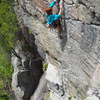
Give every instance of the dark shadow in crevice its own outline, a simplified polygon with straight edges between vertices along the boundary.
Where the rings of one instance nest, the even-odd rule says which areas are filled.
[[[65,11],[64,13],[65,9],[63,9],[62,17],[60,21],[61,25],[61,34],[62,38],[61,41],[61,48],[63,52],[64,50],[64,48],[66,44],[67,40],[67,32],[65,19]]]
[[[62,35],[61,44],[61,48],[63,52],[64,50],[64,48],[66,44],[67,40],[67,34],[65,22],[64,20],[64,25],[65,26],[61,27],[61,37]]]

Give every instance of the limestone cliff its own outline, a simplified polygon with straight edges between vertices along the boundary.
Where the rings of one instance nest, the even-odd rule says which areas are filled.
[[[75,96],[77,100],[82,100],[86,98],[88,96],[92,96],[94,97],[89,97],[85,100],[95,100],[92,98],[100,99],[100,46],[100,1],[98,0],[63,0],[64,4],[64,9],[62,14],[62,18],[60,19],[62,31],[61,33],[63,38],[60,40],[57,36],[57,31],[54,29],[47,29],[46,27],[45,8],[49,6],[52,1],[53,0],[19,0],[17,1],[18,5],[16,8],[18,16],[19,24],[22,20],[22,22],[30,31],[31,29],[31,35],[34,35],[35,40],[35,44],[37,46],[37,50],[42,59],[48,63],[48,68],[43,77],[42,77],[45,82],[46,80],[46,84],[44,81],[45,86],[43,85],[44,87],[49,88],[45,90],[50,90],[50,92],[46,92],[42,95],[42,93],[44,92],[43,91],[39,93],[33,91],[35,95],[30,94],[31,98],[31,100],[46,100],[46,96],[47,97],[51,100],[68,100],[68,97],[72,96],[73,97]],[[32,42],[32,37],[26,32],[24,36],[31,47],[33,48],[32,43],[34,43],[34,41]],[[54,8],[54,14],[58,12],[60,3],[60,0],[58,0]],[[34,78],[35,76],[32,76],[30,80],[29,81],[31,85],[35,83]],[[18,86],[17,90],[18,92],[23,90],[23,87],[26,87],[25,83],[22,87]],[[30,98],[26,99],[19,98],[18,100],[27,100]],[[28,67],[27,62],[22,66],[24,66]],[[19,78],[25,77],[30,78],[27,76],[19,76]],[[32,57],[27,55],[25,59]],[[40,81],[39,86],[40,87],[41,87],[41,83],[43,81]],[[34,73],[35,69],[30,72]],[[38,98],[41,94],[42,96],[42,97]],[[24,30],[22,26],[20,27]],[[37,64],[34,68],[36,68]],[[30,81],[33,81],[33,82],[31,83]],[[25,95],[24,93],[23,91],[23,95]],[[15,66],[17,65],[12,64]],[[37,90],[35,91],[38,91],[38,87]],[[27,93],[28,95],[28,90]],[[49,93],[49,97],[48,96]]]

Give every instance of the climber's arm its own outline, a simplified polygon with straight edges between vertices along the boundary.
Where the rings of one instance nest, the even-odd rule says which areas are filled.
[[[58,14],[61,15],[62,11],[61,9]]]
[[[49,7],[53,7],[55,5],[56,1],[57,0],[54,0],[50,5]]]
[[[53,0],[56,2],[58,0]]]
[[[58,14],[61,15],[63,8],[61,5],[60,10]]]
[[[54,20],[56,20],[60,18],[62,16],[58,14],[57,14],[55,15],[54,16]]]
[[[54,15],[53,14],[54,20],[55,20],[59,19],[61,16],[61,14],[63,9],[64,8],[60,7],[60,10],[58,14]]]

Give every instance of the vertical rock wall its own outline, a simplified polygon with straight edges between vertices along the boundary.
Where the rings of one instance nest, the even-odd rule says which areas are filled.
[[[67,35],[68,39],[65,46],[64,51],[62,54],[62,63],[63,71],[66,70],[70,69],[69,71],[65,72],[64,76],[65,80],[65,84],[67,83],[67,89],[68,87],[71,92],[72,90],[72,94],[77,95],[81,98],[82,96],[82,99],[86,97],[86,91],[87,91],[90,84],[90,81],[96,68],[97,68],[97,64],[100,63],[99,60],[100,59],[99,56],[100,50],[99,50],[100,32],[100,21],[98,16],[100,16],[100,12],[97,11],[100,9],[99,4],[100,6],[100,2],[96,0],[94,2],[87,0],[89,1],[83,0],[73,0],[72,2],[68,0],[66,0],[64,7],[65,7],[65,15],[67,30]],[[97,79],[98,81],[98,78]],[[67,81],[66,80],[67,78]]]
[[[90,94],[94,95],[98,97],[94,92],[93,93],[95,87],[98,92],[100,88],[99,85],[99,81],[97,82],[98,84],[95,84],[95,80],[99,80],[100,80],[99,76],[95,76],[95,70],[98,70],[97,66],[100,62],[100,1],[98,0],[90,1],[92,0],[63,0],[64,2],[64,9],[61,20],[62,34],[63,38],[61,41],[57,36],[57,32],[54,28],[50,30],[46,28],[46,23],[45,13],[44,11],[46,7],[48,7],[52,0],[46,1],[48,0],[18,0],[19,7],[24,24],[26,26],[31,30],[35,38],[35,42],[37,46],[38,51],[41,57],[46,61],[47,61],[47,57],[49,59],[48,64],[52,64],[56,70],[59,75],[56,76],[57,79],[61,80],[61,83],[55,80],[54,84],[50,79],[50,78],[45,78],[48,82],[49,87],[51,91],[51,95],[56,98],[58,94],[58,96],[60,96],[58,100],[67,100],[69,95],[74,96],[79,99],[82,100],[87,97],[87,93],[88,89],[93,90]],[[54,13],[58,12],[60,0],[58,0],[59,2],[55,5],[54,9]],[[61,88],[56,89],[57,86]],[[54,69],[48,69],[51,71]],[[93,83],[94,81],[94,85],[92,85]],[[53,100],[52,98],[51,96],[51,100]],[[52,88],[53,86],[54,90]]]

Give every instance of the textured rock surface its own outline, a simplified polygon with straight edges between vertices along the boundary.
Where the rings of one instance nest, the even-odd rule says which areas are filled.
[[[47,79],[49,88],[52,93],[50,94],[52,94],[51,99],[53,96],[56,100],[56,94],[60,99],[57,100],[62,100],[69,99],[66,97],[70,96],[74,96],[79,99],[77,100],[82,100],[88,96],[87,91],[91,90],[92,97],[88,97],[86,100],[90,100],[93,96],[95,98],[99,98],[99,96],[95,94],[94,90],[92,90],[91,86],[95,87],[97,92],[98,91],[100,90],[99,84],[100,79],[99,78],[100,74],[97,67],[97,66],[100,62],[100,1],[98,0],[90,1],[92,0],[64,0],[64,12],[61,19],[62,33],[63,39],[61,40],[60,41],[57,37],[57,31],[53,29],[50,30],[46,28],[45,19],[45,13],[44,11],[47,6],[53,1],[51,0],[18,0],[19,6],[19,11],[23,20],[24,25],[30,29],[35,38],[35,42],[37,46],[38,51],[41,57],[46,61],[56,67],[55,69],[51,67],[51,70],[49,67],[47,71],[48,72],[57,70],[55,71],[59,72],[55,78],[59,79],[62,82],[56,81],[54,80],[54,83],[49,81],[53,79],[51,77]],[[54,8],[54,13],[59,12],[55,9],[59,8],[59,1]],[[56,87],[59,87],[60,92],[56,92]],[[26,66],[28,62],[29,61],[24,61],[24,65]],[[23,90],[23,86],[21,90],[19,90],[19,92]],[[63,93],[60,96],[59,93]],[[94,74],[98,72],[99,74]],[[47,61],[49,58],[49,62]],[[23,96],[23,91],[22,93]]]
[[[33,54],[32,53],[23,51],[20,45],[18,45],[15,50],[16,50],[17,54],[19,55],[21,59],[20,59],[13,55],[12,58],[12,64],[14,67],[14,73],[12,77],[12,88],[14,92],[17,99],[18,100],[29,100],[30,97],[36,89],[40,78],[43,72],[42,71],[42,61],[39,59],[33,56],[35,55]]]

